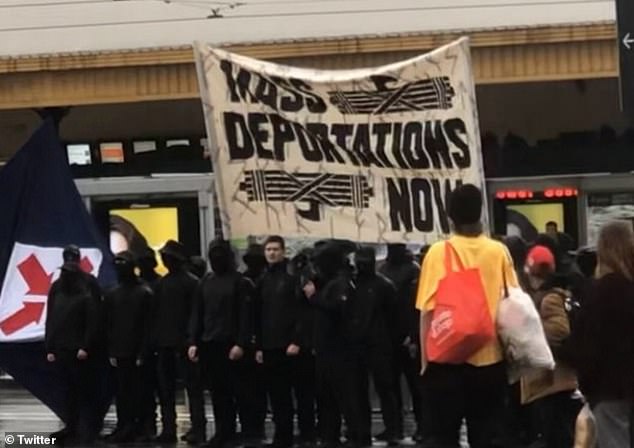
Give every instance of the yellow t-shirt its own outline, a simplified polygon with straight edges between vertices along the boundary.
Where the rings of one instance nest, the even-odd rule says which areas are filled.
[[[465,268],[479,268],[490,311],[494,323],[496,318],[498,306],[503,294],[504,275],[509,286],[518,286],[512,260],[506,246],[483,235],[478,237],[453,236],[449,241],[455,249]],[[435,307],[435,296],[440,280],[446,276],[445,263],[445,241],[436,243],[432,246],[425,257],[419,280],[416,307],[422,311],[432,311]],[[475,366],[485,366],[500,362],[503,358],[501,347],[497,338],[473,355],[467,362]],[[454,262],[454,270],[458,269]]]

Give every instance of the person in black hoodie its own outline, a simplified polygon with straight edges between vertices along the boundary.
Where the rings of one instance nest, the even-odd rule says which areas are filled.
[[[349,301],[354,298],[355,291],[346,257],[346,253],[341,243],[334,241],[317,244],[313,256],[313,263],[317,276],[303,285],[304,292],[315,310],[314,333],[314,348],[316,356],[316,366],[319,418],[319,423],[323,447],[329,448],[339,446],[341,433],[340,428],[342,413],[347,423],[350,446],[359,447],[371,445],[370,428],[364,427],[365,421],[360,416],[358,390],[353,370],[354,358],[349,333],[349,323],[350,316]]]
[[[147,356],[151,326],[151,317],[147,311],[152,305],[153,293],[136,275],[134,257],[131,252],[125,251],[115,257],[115,267],[120,284],[105,295],[105,303],[108,349],[110,364],[116,369],[117,389],[116,401],[118,418],[116,429],[106,440],[115,443],[124,443],[133,441],[138,435],[142,435],[142,408],[139,401],[142,381],[140,368]]]
[[[239,409],[243,441],[261,441],[265,436],[265,425],[267,410],[267,400],[266,383],[262,365],[256,362],[256,307],[252,306],[250,320],[254,323],[250,327],[249,343],[245,349],[245,354],[240,366],[240,386],[243,390],[245,395],[252,397],[250,406],[245,409]],[[264,247],[260,244],[250,244],[243,256],[243,261],[246,266],[243,276],[255,286],[260,280],[266,271],[267,263],[264,254]]]
[[[299,376],[310,374],[300,365],[308,361],[304,353],[302,328],[303,316],[307,303],[301,291],[298,278],[291,272],[289,263],[285,256],[285,242],[281,236],[270,236],[264,244],[264,248],[268,269],[258,284],[256,293],[257,313],[256,322],[258,346],[257,360],[264,364],[275,424],[275,434],[273,446],[277,448],[287,448],[293,445],[293,404],[292,393],[294,380]],[[299,389],[297,396],[299,420],[302,439],[307,443],[314,439],[314,401],[302,394],[305,390]]]
[[[170,272],[158,282],[156,302],[157,306],[156,321],[154,326],[156,345],[158,352],[158,369],[161,410],[163,429],[156,441],[163,443],[173,443],[177,442],[175,399],[177,374],[188,368],[186,357],[186,344],[193,300],[199,281],[186,268],[187,258],[184,245],[170,239],[160,251],[163,263]],[[186,384],[190,405],[190,414],[192,425],[200,441],[204,441],[204,404],[201,393],[192,390],[189,384]]]
[[[420,271],[420,267],[414,260],[404,244],[389,244],[386,262],[380,267],[380,273],[392,281],[396,288],[397,314],[397,320],[396,337],[394,353],[394,382],[396,389],[399,422],[397,435],[398,439],[403,439],[403,404],[401,388],[401,376],[405,375],[411,398],[417,427],[413,438],[417,441],[422,440],[423,422],[424,417],[423,412],[422,393],[420,383],[420,373],[421,367],[419,341],[419,313],[415,306],[418,279]],[[385,434],[380,434],[377,439],[385,439]]]
[[[351,302],[350,336],[354,347],[355,365],[362,417],[365,421],[364,428],[371,428],[371,408],[369,400],[369,375],[371,374],[374,381],[374,385],[380,399],[385,429],[385,439],[389,446],[397,446],[398,424],[397,405],[392,364],[396,311],[396,291],[392,282],[376,272],[375,250],[370,247],[359,248],[355,253],[356,279],[355,277],[356,291],[355,300]]]
[[[232,442],[236,435],[236,409],[247,409],[252,406],[250,399],[239,386],[239,363],[242,359],[252,331],[250,319],[253,293],[252,283],[236,270],[234,254],[228,242],[223,240],[216,240],[210,244],[209,259],[212,270],[202,281],[197,291],[190,322],[190,334],[188,355],[191,361],[196,362],[201,358],[203,375],[209,382],[215,419],[215,434],[207,446],[221,448]]]
[[[260,244],[250,244],[247,249],[247,250],[243,256],[243,261],[246,266],[246,269],[243,273],[244,276],[252,281],[255,286],[258,283],[262,277],[266,273],[267,263],[264,251],[264,246]]]
[[[157,350],[155,344],[155,339],[151,338],[149,342],[148,350],[143,364],[140,369],[142,370],[141,375],[143,379],[139,398],[142,416],[143,433],[147,436],[144,441],[149,442],[156,436],[157,404],[157,399],[159,395],[158,376],[158,361]],[[140,272],[140,278],[149,286],[153,293],[152,303],[146,311],[150,319],[151,335],[155,335],[155,330],[153,327],[156,321],[157,299],[156,295],[159,281],[162,277],[156,272],[157,264],[156,255],[153,249],[146,247],[138,256],[136,263]]]
[[[94,384],[94,369],[88,362],[98,344],[99,330],[101,293],[95,279],[81,270],[80,263],[80,249],[72,244],[63,250],[63,264],[60,277],[52,285],[48,294],[47,311],[45,326],[45,345],[48,362],[56,363],[65,382],[67,412],[64,429],[54,434],[57,440],[65,442],[78,439],[80,443],[91,444],[96,436],[94,416],[95,412],[94,394],[91,390]]]

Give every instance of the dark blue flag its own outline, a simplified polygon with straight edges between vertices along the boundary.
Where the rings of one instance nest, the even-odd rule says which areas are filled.
[[[103,287],[113,285],[115,278],[111,253],[88,212],[76,186],[55,126],[48,118],[0,172],[0,267],[0,369],[4,370],[63,419],[65,414],[64,391],[54,366],[47,362],[43,343],[46,313],[47,294],[53,281],[59,276],[63,248],[71,243],[80,247],[82,269],[95,275]]]

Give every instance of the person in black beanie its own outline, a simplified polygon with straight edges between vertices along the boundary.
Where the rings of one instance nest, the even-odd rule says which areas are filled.
[[[454,358],[451,363],[429,362],[426,343],[435,341],[427,337],[442,337],[443,328],[435,327],[435,334],[430,331],[440,285],[449,270],[456,271],[460,262],[466,270],[477,271],[485,301],[493,323],[501,298],[505,280],[508,286],[518,286],[512,259],[503,243],[484,236],[481,221],[483,200],[481,191],[474,185],[466,184],[456,188],[451,194],[448,213],[453,225],[454,234],[449,240],[433,244],[424,261],[418,286],[417,307],[421,312],[422,381],[424,398],[428,405],[430,423],[425,435],[429,437],[429,446],[440,447],[459,447],[462,422],[466,419],[470,448],[495,448],[508,446],[503,424],[507,391],[507,378],[502,349],[496,336],[478,347],[469,347],[470,352],[463,358]],[[443,290],[445,294],[451,294],[449,283]]]
[[[47,306],[48,310],[45,325],[45,345],[48,362],[55,363],[58,368],[65,383],[67,414],[64,421],[66,425],[64,429],[51,435],[64,443],[75,441],[86,444],[93,444],[96,434],[95,413],[95,396],[93,392],[95,371],[94,366],[89,362],[96,356],[95,349],[99,345],[101,293],[95,279],[81,270],[80,263],[81,256],[79,247],[70,244],[63,251],[63,263],[60,277],[51,286],[48,296]]]

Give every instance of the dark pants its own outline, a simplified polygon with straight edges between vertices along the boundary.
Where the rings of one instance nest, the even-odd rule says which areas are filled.
[[[315,417],[316,409],[316,390],[315,359],[312,353],[300,353],[300,355],[291,359],[291,381],[295,397],[297,408],[298,423],[300,434],[300,438],[302,442],[313,442],[316,437],[316,421]]]
[[[242,436],[247,441],[257,441],[263,439],[265,435],[265,424],[267,408],[266,380],[263,366],[255,362],[255,353],[252,351],[247,351],[243,360],[236,364],[239,396],[238,399],[238,414],[240,419]]]
[[[502,363],[483,367],[476,367],[464,364],[460,365],[431,364],[428,367],[422,379],[424,394],[432,411],[430,417],[430,426],[427,431],[431,441],[430,446],[437,448],[459,448],[460,429],[464,418],[467,423],[470,448],[495,448],[504,446],[504,417],[506,386],[506,373]]]
[[[229,361],[229,355],[232,345],[227,343],[208,342],[202,344],[201,351],[203,377],[209,382],[205,385],[211,389],[212,402],[215,420],[215,440],[222,441],[228,441],[234,438],[236,433],[236,417],[237,409],[247,409],[250,404],[245,393],[239,386],[240,362]]]
[[[204,431],[205,416],[203,395],[202,378],[197,366],[186,359],[184,352],[177,349],[169,349],[161,348],[158,355],[158,368],[159,390],[163,428],[163,433],[176,435],[176,383],[179,376],[184,374],[190,407],[190,414],[193,431]]]
[[[185,384],[188,398],[190,415],[191,427],[192,431],[197,433],[202,437],[206,431],[206,419],[204,399],[204,382],[200,363],[194,363],[185,359]]]
[[[338,446],[340,437],[341,413],[344,416],[351,440],[357,446],[367,445],[370,440],[370,431],[360,414],[358,390],[354,373],[354,363],[350,354],[323,354],[316,357],[317,386],[320,430],[322,439],[327,446]]]
[[[140,422],[141,413],[140,398],[140,373],[139,369],[136,365],[136,360],[133,356],[132,358],[117,358],[116,376],[117,386],[116,400],[118,421],[117,428],[121,430],[132,431],[136,431]]]
[[[397,404],[394,383],[392,357],[388,354],[383,354],[363,352],[359,352],[355,364],[355,375],[357,383],[357,393],[360,400],[359,404],[364,428],[371,428],[372,420],[372,411],[369,396],[369,376],[371,375],[374,383],[375,389],[379,397],[386,434],[386,440],[392,440],[397,438],[399,427]]]
[[[420,356],[413,358],[410,354],[408,348],[404,346],[397,346],[394,351],[394,377],[393,381],[395,386],[398,414],[398,436],[402,435],[404,427],[404,414],[403,392],[401,386],[401,377],[405,377],[412,403],[417,432],[422,432],[424,427],[429,425],[424,422],[429,419],[429,412],[424,409],[425,404],[422,399],[423,391],[421,387],[420,374],[421,369]]]
[[[292,394],[292,376],[291,371],[292,363],[292,359],[288,357],[285,350],[268,350],[264,352],[264,364],[267,381],[267,386],[269,393],[275,426],[274,444],[281,446],[291,446],[293,441],[293,416],[294,412]]]
[[[158,355],[152,354],[144,358],[144,363],[140,369],[140,410],[143,429],[147,436],[153,436],[156,434],[157,404],[157,396],[159,395],[158,376]]]
[[[93,369],[88,360],[81,361],[76,358],[77,351],[64,351],[56,353],[57,360],[56,364],[65,383],[66,394],[65,398],[66,410],[66,426],[70,433],[75,434],[81,442],[86,443],[92,442],[96,435],[95,415],[96,415],[94,395]]]
[[[546,448],[571,448],[574,444],[575,427],[577,417],[583,405],[582,400],[572,398],[573,391],[568,391],[551,395],[537,400],[529,405],[532,425],[531,426],[536,435],[537,445]]]

